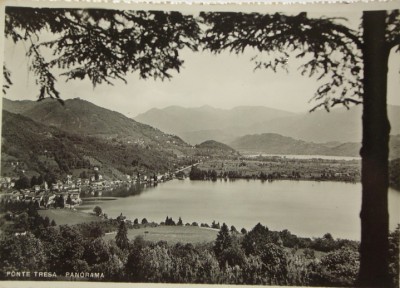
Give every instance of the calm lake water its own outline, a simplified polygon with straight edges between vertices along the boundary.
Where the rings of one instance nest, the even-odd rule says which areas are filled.
[[[360,226],[359,213],[361,205],[361,183],[353,184],[337,182],[291,181],[262,182],[257,180],[216,181],[191,181],[187,179],[170,181],[143,190],[141,194],[99,203],[88,203],[82,207],[86,210],[92,210],[95,204],[101,206],[104,212],[113,218],[118,216],[121,212],[129,219],[137,218],[140,220],[145,217],[150,221],[160,222],[165,220],[166,216],[172,217],[176,222],[180,216],[185,224],[194,222],[210,224],[213,220],[235,226],[238,230],[242,228],[251,229],[259,222],[273,230],[279,230],[287,229],[298,236],[319,237],[328,232],[336,238],[342,238],[360,240]],[[390,213],[390,226],[393,230],[400,221],[399,209],[400,205],[400,192],[390,189],[389,193]]]

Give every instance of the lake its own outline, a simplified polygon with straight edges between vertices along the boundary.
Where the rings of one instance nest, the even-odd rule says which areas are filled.
[[[263,182],[259,180],[212,181],[193,181],[188,180],[174,180],[144,189],[140,194],[111,201],[84,204],[81,208],[87,211],[92,210],[95,205],[99,205],[105,213],[114,218],[122,212],[129,220],[145,218],[150,221],[160,222],[165,220],[166,216],[172,217],[176,222],[180,216],[185,224],[194,222],[210,224],[213,220],[227,223],[229,227],[233,225],[239,230],[243,227],[249,230],[259,222],[273,230],[279,230],[287,229],[298,236],[319,237],[328,232],[332,234],[334,238],[342,238],[360,240],[360,226],[359,213],[361,205],[361,183],[354,184],[338,182],[286,181]],[[389,195],[390,226],[393,230],[400,221],[399,209],[400,205],[400,193],[390,188]]]

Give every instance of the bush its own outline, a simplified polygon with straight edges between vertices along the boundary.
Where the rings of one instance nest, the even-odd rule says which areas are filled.
[[[337,286],[354,286],[358,274],[359,268],[359,253],[348,248],[349,247],[345,247],[330,253],[323,257],[319,266],[318,273],[321,278],[321,283],[317,283],[320,285]]]
[[[247,256],[251,254],[255,255],[259,255],[261,251],[265,245],[271,242],[269,238],[269,229],[261,224],[259,222],[252,230],[245,235],[242,244],[242,246]]]
[[[5,275],[1,275],[7,271],[42,271],[46,261],[45,250],[41,241],[32,234],[28,232],[26,235],[20,235],[18,236],[10,235],[3,237],[0,241],[0,277],[4,279]]]
[[[102,212],[102,208],[98,206],[95,206],[93,210],[93,211],[97,216],[101,216]]]
[[[270,285],[285,285],[288,278],[288,256],[284,248],[272,243],[268,243],[261,249],[260,254],[261,261],[265,264],[266,274]]]

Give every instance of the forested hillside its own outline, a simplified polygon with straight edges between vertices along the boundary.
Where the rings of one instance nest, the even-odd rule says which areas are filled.
[[[195,146],[196,150],[196,155],[201,156],[206,156],[210,155],[222,157],[230,157],[239,156],[240,154],[235,150],[229,146],[225,144],[213,140],[209,140]]]
[[[100,107],[78,98],[66,100],[63,106],[57,101],[49,99],[40,102],[32,101],[13,101],[3,98],[3,109],[12,113],[19,113],[35,121],[43,124],[47,126],[52,126],[64,131],[75,134],[99,137],[107,139],[117,138],[127,142],[135,143],[144,147],[148,145],[153,145],[178,151],[185,150],[189,146],[177,136],[167,134],[148,125],[140,123],[123,115],[123,114]]]
[[[185,158],[178,159],[175,154],[166,150],[156,149],[149,145],[145,146],[133,143],[128,143],[116,138],[108,140],[90,136],[86,136],[69,133],[54,127],[50,127],[36,122],[24,116],[3,111],[2,150],[2,175],[15,176],[22,170],[28,170],[29,173],[38,174],[48,173],[61,174],[73,173],[96,166],[100,167],[105,175],[118,178],[125,174],[131,174],[139,171],[163,172],[181,164]],[[18,161],[18,167],[14,165]]]

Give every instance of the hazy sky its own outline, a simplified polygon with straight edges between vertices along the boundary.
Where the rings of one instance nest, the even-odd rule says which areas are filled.
[[[193,52],[186,50],[181,52],[181,58],[185,61],[184,66],[180,73],[173,73],[173,79],[163,81],[150,79],[146,80],[140,79],[137,73],[130,75],[126,78],[128,85],[121,81],[115,82],[115,86],[101,85],[94,88],[88,80],[80,80],[65,82],[65,78],[60,77],[56,85],[63,99],[79,97],[100,106],[123,113],[129,117],[133,117],[152,108],[162,108],[172,105],[178,105],[186,107],[196,107],[206,105],[221,108],[230,108],[243,105],[265,106],[295,112],[303,112],[309,110],[314,106],[315,102],[308,103],[317,88],[322,82],[318,83],[315,78],[309,78],[300,74],[297,70],[299,62],[290,62],[290,68],[289,73],[281,70],[278,74],[268,70],[261,70],[253,71],[255,65],[249,60],[257,53],[250,51],[240,55],[225,53],[214,55],[208,52]],[[28,70],[25,54],[27,47],[22,43],[16,45],[10,41],[5,42],[5,61],[8,68],[12,73],[12,80],[14,84],[8,91],[6,97],[13,100],[29,99],[34,100],[38,98],[39,91],[34,82],[34,77]],[[396,55],[390,59],[388,103],[400,105],[399,93],[400,89],[399,73],[400,67],[400,57]]]

